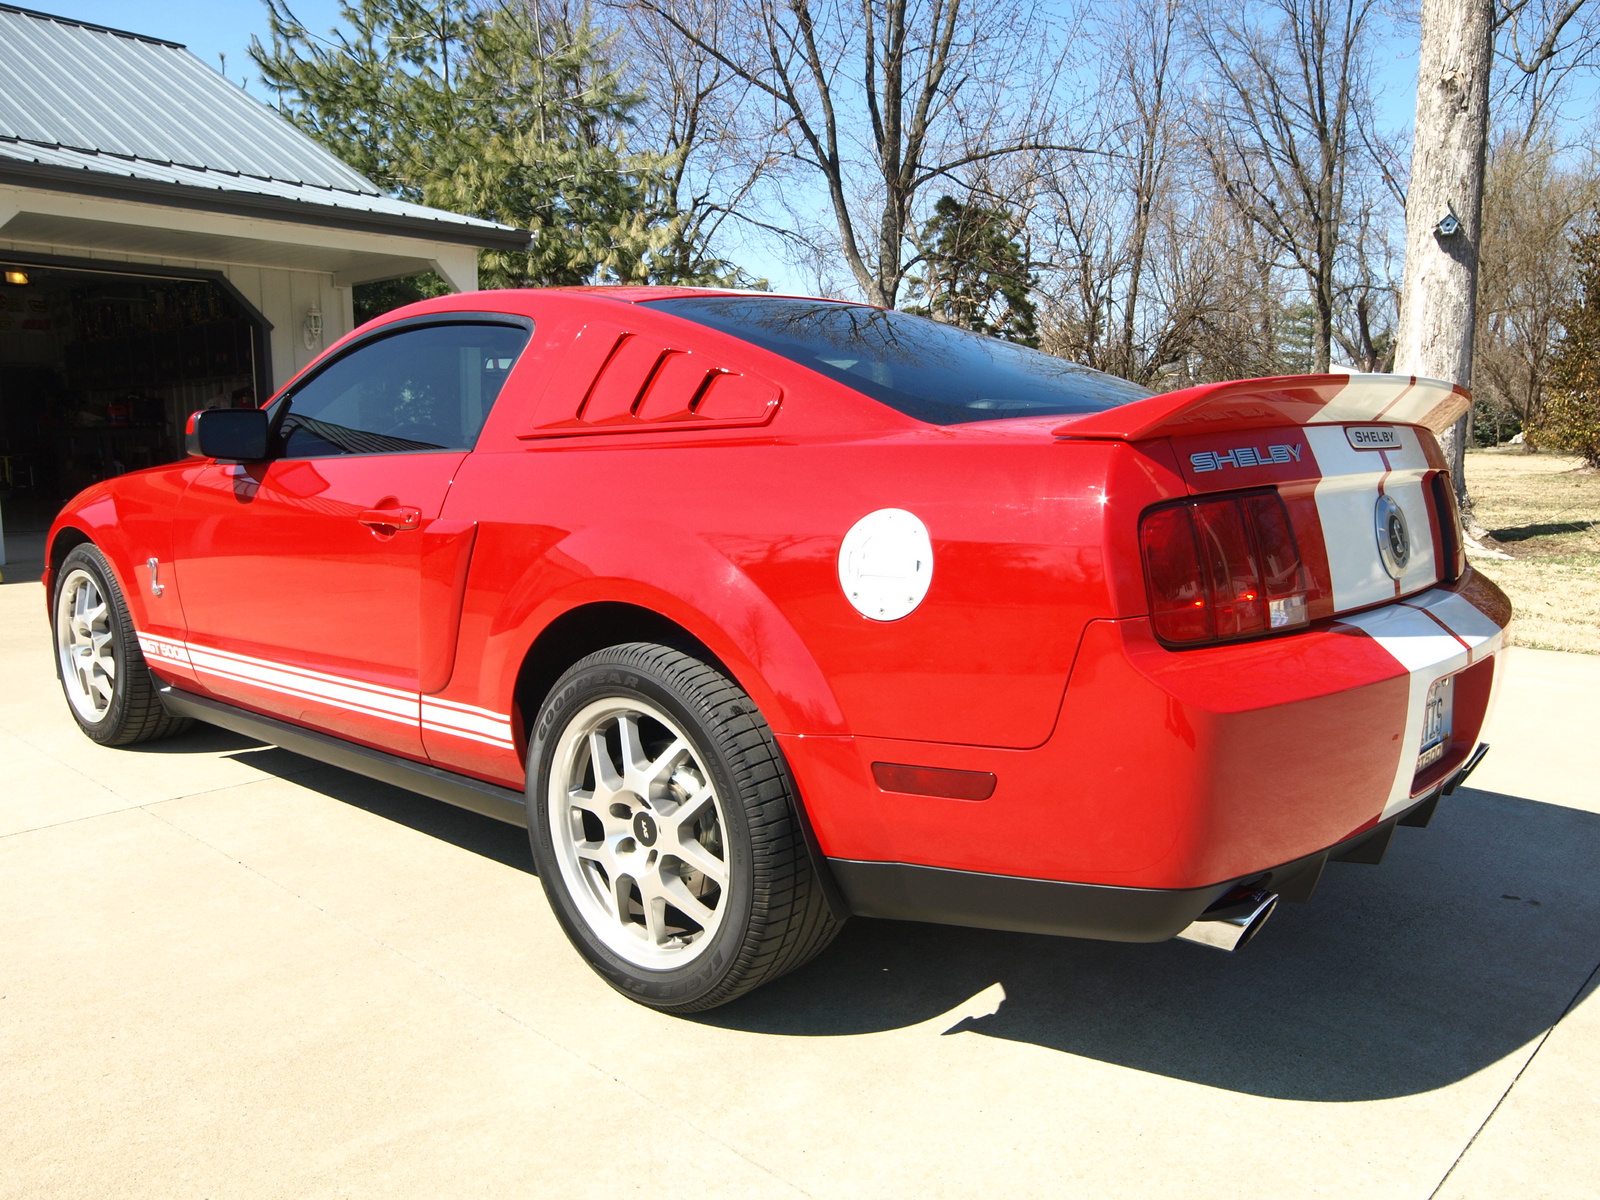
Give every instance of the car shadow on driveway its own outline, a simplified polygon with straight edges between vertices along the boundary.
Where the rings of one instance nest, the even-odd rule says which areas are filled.
[[[397,823],[515,869],[536,875],[526,830],[332,766],[213,727],[202,727],[169,743],[152,743],[156,747],[168,745],[181,749],[192,744],[192,739],[229,738],[241,748],[227,757]]]
[[[1330,864],[1311,904],[1282,906],[1257,940],[1235,956],[1187,943],[1116,944],[879,921],[854,920],[816,963],[731,1005],[696,1018],[722,1027],[781,1036],[847,1035],[903,1027],[958,1010],[945,1034],[973,1034],[1022,1042],[1219,1088],[1277,1098],[1335,1102],[1390,1098],[1436,1089],[1486,1067],[1542,1034],[1562,1015],[1600,960],[1600,903],[1593,864],[1600,859],[1600,815],[1465,788],[1443,803],[1430,829],[1399,829],[1383,865]],[[959,1017],[962,1002],[998,982],[1006,996],[993,1016]]]
[[[904,1029],[949,1015],[949,1026],[930,1025],[929,1035],[975,1035],[1022,1042],[1218,1088],[1276,1098],[1333,1102],[1392,1098],[1437,1089],[1485,1068],[1542,1035],[1572,1003],[1600,961],[1600,897],[1594,865],[1600,858],[1600,814],[1464,788],[1443,803],[1429,829],[1400,828],[1382,865],[1330,864],[1311,904],[1282,906],[1258,939],[1235,956],[1187,943],[1118,944],[856,918],[818,960],[734,1003],[690,1019],[731,1030],[781,1037],[842,1036]],[[532,875],[525,831],[269,747],[238,750],[240,761]],[[992,1016],[961,1016],[973,997],[999,983],[1005,996]]]

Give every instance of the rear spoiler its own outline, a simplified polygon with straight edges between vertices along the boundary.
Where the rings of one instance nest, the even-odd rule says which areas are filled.
[[[1438,434],[1449,428],[1470,406],[1470,392],[1447,382],[1411,376],[1376,374],[1327,374],[1277,377],[1207,384],[1165,393],[1103,411],[1072,418],[1051,431],[1058,437],[1133,441],[1162,436],[1233,432],[1272,426],[1373,422],[1421,425]]]

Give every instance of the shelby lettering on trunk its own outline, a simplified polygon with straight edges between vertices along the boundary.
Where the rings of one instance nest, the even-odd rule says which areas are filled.
[[[1195,472],[1206,472],[1228,467],[1251,467],[1300,461],[1302,449],[1301,445],[1274,444],[1262,450],[1251,447],[1240,447],[1224,452],[1204,452],[1192,454],[1189,459]]]

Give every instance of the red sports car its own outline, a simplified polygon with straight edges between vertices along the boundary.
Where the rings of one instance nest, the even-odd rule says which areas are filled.
[[[260,409],[203,411],[190,419],[188,460],[119,477],[77,496],[50,531],[47,591],[62,683],[76,721],[98,743],[123,746],[208,721],[526,827],[548,899],[579,952],[613,985],[644,1003],[679,1012],[710,1008],[809,960],[851,913],[1128,941],[1187,937],[1232,949],[1253,934],[1278,900],[1307,900],[1327,860],[1377,862],[1397,823],[1420,826],[1478,759],[1510,612],[1503,594],[1467,566],[1451,482],[1434,436],[1466,406],[1459,388],[1404,376],[1307,376],[1224,383],[1159,394],[1046,355],[902,313],[846,302],[692,289],[600,288],[463,294],[401,309],[343,339]]]

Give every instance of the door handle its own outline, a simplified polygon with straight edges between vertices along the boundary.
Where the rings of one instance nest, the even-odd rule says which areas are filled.
[[[408,506],[391,507],[363,510],[357,518],[360,523],[378,530],[404,531],[417,529],[420,524],[420,509]]]

